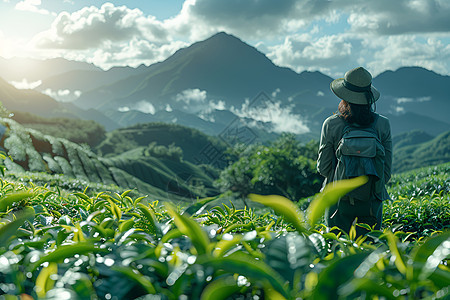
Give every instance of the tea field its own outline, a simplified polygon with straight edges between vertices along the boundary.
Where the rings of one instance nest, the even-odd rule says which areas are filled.
[[[343,181],[313,197],[307,208],[280,196],[249,195],[246,208],[236,206],[224,195],[201,199],[189,205],[180,205],[141,195],[135,190],[123,191],[114,186],[88,185],[85,181],[49,178],[47,185],[44,179],[10,174],[0,179],[0,299],[306,299],[449,299],[450,259],[450,164],[443,164],[393,176],[389,188],[393,200],[385,202],[383,230],[370,230],[363,236],[356,236],[356,227],[368,227],[357,223],[348,234],[321,225],[324,210],[341,196],[364,182],[364,177]]]

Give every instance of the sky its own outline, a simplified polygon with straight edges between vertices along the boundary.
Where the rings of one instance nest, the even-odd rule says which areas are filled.
[[[58,57],[92,63],[104,69],[116,66],[150,64],[164,60],[177,50],[222,31],[232,34],[261,51],[277,65],[291,68],[296,71],[319,71],[332,77],[342,77],[346,70],[363,65],[375,76],[386,70],[395,70],[403,66],[420,66],[444,75],[450,75],[450,0],[281,0],[139,0],[117,1],[53,0],[0,0],[0,56],[5,58],[18,57],[28,57],[44,59]]]

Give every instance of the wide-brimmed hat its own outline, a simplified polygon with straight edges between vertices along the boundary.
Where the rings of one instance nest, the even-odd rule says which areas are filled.
[[[362,67],[358,67],[349,71],[345,73],[344,78],[340,78],[335,80],[331,82],[330,87],[336,96],[350,103],[359,104],[372,104],[379,99],[380,95],[379,91],[374,87],[372,85],[372,76],[367,70]]]

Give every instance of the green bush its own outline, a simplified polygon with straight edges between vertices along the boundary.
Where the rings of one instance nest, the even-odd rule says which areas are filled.
[[[316,222],[325,207],[338,199],[341,194],[361,184],[354,181],[343,183],[328,189],[314,198],[305,218],[292,202],[280,196],[252,196],[252,200],[268,207],[261,210],[237,209],[232,205],[212,206],[206,214],[203,208],[222,198],[204,199],[184,208],[177,208],[169,203],[149,202],[144,197],[131,197],[131,191],[90,193],[45,188],[41,186],[28,187],[22,184],[0,180],[0,296],[9,297],[56,298],[63,295],[81,299],[113,298],[124,299],[149,298],[156,294],[162,299],[224,299],[229,298],[258,299],[396,299],[444,299],[449,296],[448,286],[450,271],[448,267],[450,232],[436,233],[413,243],[401,241],[405,233],[388,229],[381,231],[370,231],[366,236],[356,237],[354,228],[348,233],[335,234]]]
[[[235,193],[238,197],[242,198],[250,193],[271,194],[282,195],[290,199],[296,200],[313,195],[319,191],[322,183],[322,177],[316,172],[317,144],[313,142],[306,145],[302,145],[296,140],[294,135],[285,134],[268,146],[262,145],[238,145],[232,151],[231,156],[234,157],[235,162],[222,171],[219,179],[215,182],[222,192],[231,191]]]

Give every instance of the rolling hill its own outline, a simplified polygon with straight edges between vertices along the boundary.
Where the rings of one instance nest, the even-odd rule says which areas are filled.
[[[446,163],[450,161],[450,131],[447,131],[428,141],[421,143],[402,146],[394,148],[393,167],[393,171],[397,173],[421,167],[440,164],[441,163]]]
[[[0,146],[9,156],[5,161],[5,165],[10,172],[21,174],[27,171],[52,174],[94,183],[117,186],[123,189],[138,189],[140,193],[149,195],[155,200],[189,201],[202,197],[216,195],[217,191],[212,184],[217,172],[213,168],[205,166],[199,166],[182,159],[180,150],[174,149],[170,153],[170,147],[152,145],[152,150],[147,147],[137,147],[128,152],[124,151],[118,155],[111,155],[106,158],[97,155],[89,149],[64,139],[42,134],[38,131],[26,128],[9,118],[0,118],[0,129],[1,135]],[[195,138],[191,136],[190,141],[193,145],[197,145]]]
[[[61,103],[48,96],[33,90],[19,90],[1,78],[0,79],[0,101],[6,109],[13,112],[16,111],[31,113],[42,117],[51,118],[59,117],[66,118],[71,118],[89,120],[94,120],[103,125],[108,131],[119,127],[119,125],[98,111],[93,109],[84,110],[70,103]]]

